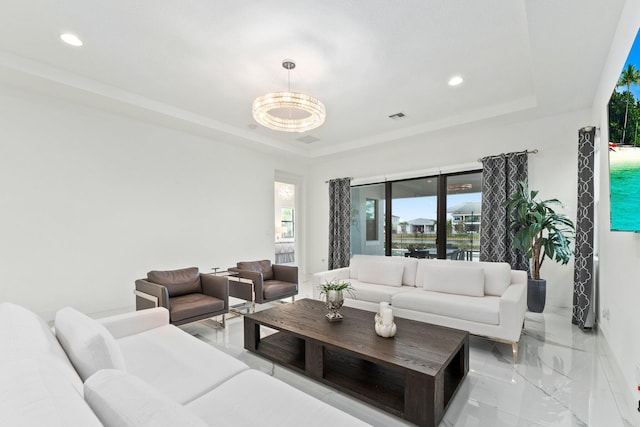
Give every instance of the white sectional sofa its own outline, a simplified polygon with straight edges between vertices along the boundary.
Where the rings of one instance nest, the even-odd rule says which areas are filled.
[[[363,426],[367,424],[264,373],[251,369],[243,363],[169,324],[169,314],[165,308],[155,308],[106,318],[96,321],[70,308],[61,309],[56,316],[55,335],[43,319],[23,307],[9,303],[0,303],[0,424],[10,426],[83,426],[235,426]]]
[[[454,328],[468,331],[472,334],[511,344],[515,362],[518,356],[518,346],[526,310],[527,272],[511,270],[507,263],[476,262],[363,255],[353,255],[349,267],[316,273],[313,277],[314,297],[320,300],[319,285],[334,280],[349,281],[355,289],[355,299],[345,293],[345,305],[377,312],[380,302],[385,301],[390,304],[396,316]]]

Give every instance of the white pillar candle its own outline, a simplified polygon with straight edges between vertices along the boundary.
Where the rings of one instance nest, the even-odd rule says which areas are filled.
[[[392,324],[393,322],[393,316],[391,308],[387,308],[382,311],[381,315],[382,319],[382,324],[387,326]]]
[[[382,301],[384,302],[380,302],[379,314],[380,313],[381,315],[384,310],[389,308],[389,304],[390,303]]]

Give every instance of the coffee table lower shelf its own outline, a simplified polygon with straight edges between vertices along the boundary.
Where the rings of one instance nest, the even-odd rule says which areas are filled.
[[[422,426],[437,426],[450,402],[466,375],[468,368],[468,338],[445,368],[442,376],[434,377],[414,372],[361,355],[357,355],[307,337],[303,337],[284,331],[280,331],[264,337],[260,338],[260,323],[245,316],[244,332],[245,348],[281,365],[287,367],[387,412]]]

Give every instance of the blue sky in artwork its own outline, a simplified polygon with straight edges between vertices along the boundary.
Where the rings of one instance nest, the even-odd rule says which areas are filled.
[[[640,69],[640,29],[637,34],[633,44],[623,68],[626,68],[628,64],[633,64],[636,68]],[[631,86],[631,91],[636,99],[640,99],[640,85],[636,84]],[[620,88],[616,89],[619,91],[626,90],[626,88]]]

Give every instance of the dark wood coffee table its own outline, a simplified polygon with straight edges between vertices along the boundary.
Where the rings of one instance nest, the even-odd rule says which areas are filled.
[[[245,348],[275,362],[290,368],[395,415],[421,426],[437,426],[468,371],[469,332],[398,318],[394,318],[398,331],[394,338],[383,338],[376,335],[374,329],[374,313],[344,306],[340,311],[344,318],[341,322],[328,322],[325,317],[327,311],[322,301],[304,299],[298,301],[244,316],[244,344]],[[261,335],[260,325],[274,329],[279,332]]]

